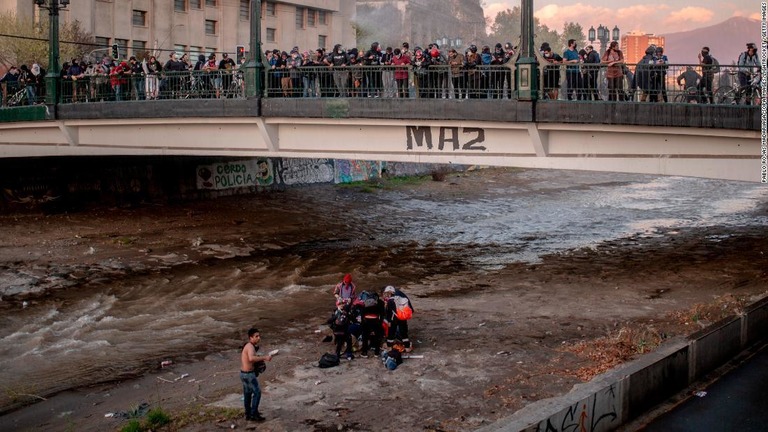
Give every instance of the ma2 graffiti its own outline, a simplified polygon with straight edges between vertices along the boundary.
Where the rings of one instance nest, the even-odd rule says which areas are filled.
[[[484,129],[480,128],[467,127],[463,128],[455,127],[438,127],[438,144],[437,149],[443,151],[448,143],[454,150],[485,151],[487,147],[479,145],[485,141],[485,133]],[[407,150],[413,150],[415,143],[418,148],[426,145],[428,150],[433,150],[433,128],[428,126],[406,126]],[[462,138],[468,139],[462,144]]]

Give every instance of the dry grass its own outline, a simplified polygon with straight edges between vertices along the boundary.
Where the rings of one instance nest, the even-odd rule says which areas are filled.
[[[664,319],[655,323],[635,323],[622,327],[616,332],[594,340],[582,341],[565,347],[563,351],[575,354],[586,360],[587,365],[571,373],[575,376],[586,382],[620,364],[652,351],[666,339],[672,336],[689,335],[700,329],[729,316],[742,313],[745,307],[754,300],[746,296],[727,294],[709,303],[695,305],[688,309],[672,312]]]

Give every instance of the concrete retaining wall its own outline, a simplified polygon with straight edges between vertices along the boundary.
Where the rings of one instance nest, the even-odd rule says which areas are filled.
[[[597,377],[588,383],[575,386],[573,390],[564,396],[535,402],[507,418],[482,428],[477,432],[569,432],[576,431],[601,432],[613,430],[634,419],[688,386],[701,377],[719,367],[753,344],[762,340],[768,329],[768,296],[748,307],[743,315],[729,317],[683,340],[679,339],[667,342],[654,352]]]

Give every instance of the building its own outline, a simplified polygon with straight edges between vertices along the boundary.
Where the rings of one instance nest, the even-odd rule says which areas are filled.
[[[665,37],[652,34],[643,34],[631,32],[621,37],[620,48],[624,54],[625,60],[628,64],[636,64],[642,59],[648,46],[652,45],[664,47],[665,43]]]
[[[63,21],[78,20],[86,31],[94,35],[96,44],[92,56],[98,57],[114,43],[119,44],[121,57],[149,51],[165,59],[171,51],[188,53],[193,60],[201,53],[235,53],[236,46],[241,45],[249,50],[250,30],[250,0],[72,0],[60,16]],[[332,47],[336,43],[354,46],[356,34],[352,23],[355,17],[355,0],[287,0],[283,1],[262,1],[262,49],[288,50],[297,45],[303,50]],[[0,11],[15,11],[18,16],[47,19],[48,12],[37,7],[33,0],[0,0]]]
[[[486,24],[483,10],[478,0],[357,0],[358,45],[366,49],[371,41],[378,41],[385,46],[400,47],[402,42],[409,42],[412,49],[418,45],[425,47],[430,43],[440,41],[441,48],[467,46],[471,43],[481,44],[487,37],[485,31]]]

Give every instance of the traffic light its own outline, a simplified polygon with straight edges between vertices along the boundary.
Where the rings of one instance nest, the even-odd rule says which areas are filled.
[[[236,59],[238,64],[240,64],[241,63],[243,58],[245,58],[245,47],[242,45],[237,45],[236,48]]]
[[[112,56],[115,60],[119,59],[119,49],[118,44],[112,44]]]

